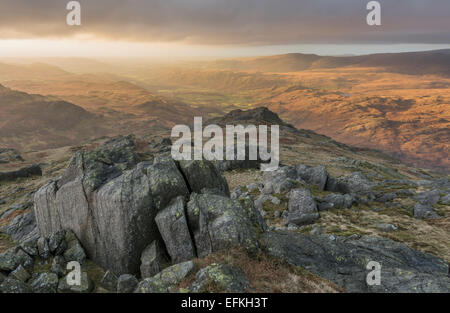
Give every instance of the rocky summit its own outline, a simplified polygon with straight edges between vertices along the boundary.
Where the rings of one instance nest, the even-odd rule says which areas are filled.
[[[450,259],[448,226],[450,185],[448,178],[428,171],[418,171],[376,151],[355,149],[309,131],[298,130],[282,122],[275,113],[260,108],[255,110],[232,112],[216,122],[238,122],[244,124],[257,121],[282,124],[281,166],[274,171],[260,172],[259,161],[174,161],[169,154],[171,142],[162,134],[150,140],[130,135],[102,139],[67,151],[65,160],[41,165],[29,175],[8,176],[8,182],[1,185],[0,240],[0,292],[73,293],[98,292],[143,293],[174,292],[450,292],[449,263]],[[69,284],[67,278],[70,272],[67,265],[75,261],[80,264],[82,273],[79,286]],[[369,284],[370,261],[381,265],[381,281],[377,284]]]

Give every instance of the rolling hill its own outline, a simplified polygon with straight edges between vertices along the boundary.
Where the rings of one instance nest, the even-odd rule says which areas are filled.
[[[239,59],[223,60],[216,61],[207,65],[211,68],[217,68],[239,70],[247,70],[267,72],[292,72],[316,69],[335,68],[351,66],[354,67],[371,67],[382,68],[389,72],[420,75],[427,74],[450,76],[450,50],[436,50],[434,51],[399,53],[392,53],[374,54],[358,56],[321,56],[313,54],[307,54],[295,53],[263,57]]]

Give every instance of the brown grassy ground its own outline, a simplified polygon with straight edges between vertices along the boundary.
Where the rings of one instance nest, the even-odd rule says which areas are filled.
[[[250,289],[246,292],[269,293],[293,293],[344,292],[341,288],[326,280],[316,276],[305,270],[299,267],[295,267],[288,264],[280,259],[268,256],[262,253],[251,255],[241,248],[233,248],[225,251],[214,253],[202,259],[195,259],[196,270],[188,277],[179,284],[179,288],[186,288],[194,281],[196,271],[213,263],[226,264],[242,269],[248,278],[250,283]],[[222,292],[212,285],[208,285],[207,292]]]

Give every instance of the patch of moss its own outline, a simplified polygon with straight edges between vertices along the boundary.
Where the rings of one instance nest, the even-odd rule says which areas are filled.
[[[52,261],[52,259],[47,260],[43,260],[39,258],[35,260],[33,269],[33,273],[37,273],[39,274],[43,273],[50,272]]]
[[[312,229],[312,225],[307,225],[305,226],[300,228],[297,232],[304,234],[308,234]]]
[[[286,194],[280,194],[276,193],[272,195],[277,198],[282,202],[288,202],[288,198]]]
[[[7,234],[0,233],[0,253],[1,253],[13,247],[14,245],[14,243],[10,237],[11,236],[5,235]]]
[[[318,197],[323,197],[331,193],[333,193],[332,192],[321,190],[318,186],[314,185],[310,185],[310,190],[313,195],[313,196]]]
[[[388,233],[383,235],[393,240],[400,242],[412,242],[416,241],[416,235],[411,233],[407,231],[398,231],[394,233]]]
[[[383,209],[378,211],[379,214],[381,214],[389,216],[394,216],[392,217],[398,216],[405,215],[409,217],[413,217],[413,213],[412,210],[409,210],[405,208],[397,208],[394,207],[390,208],[383,208]]]
[[[274,217],[274,213],[283,209],[283,207],[281,204],[277,205],[273,203],[269,200],[263,202],[263,209],[269,216],[270,217]]]

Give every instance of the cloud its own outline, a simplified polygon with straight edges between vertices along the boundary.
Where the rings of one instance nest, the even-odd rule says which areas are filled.
[[[82,11],[82,26],[74,27],[66,25],[66,5],[68,1],[56,0],[0,0],[0,38],[16,39],[21,38],[63,38],[91,36],[106,39],[151,42],[181,42],[199,44],[270,45],[277,44],[320,43],[450,43],[450,0],[410,0],[380,1],[382,8],[382,26],[371,27],[366,24],[366,5],[368,0],[174,0],[80,0]]]

